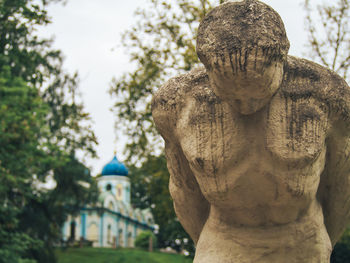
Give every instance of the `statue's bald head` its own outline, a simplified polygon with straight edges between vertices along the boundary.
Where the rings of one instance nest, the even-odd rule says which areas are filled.
[[[201,23],[198,30],[197,45],[197,53],[200,59],[205,66],[210,69],[212,63],[210,58],[213,57],[224,59],[228,56],[232,56],[238,53],[249,55],[255,53],[257,48],[263,51],[263,53],[272,60],[285,60],[289,47],[289,42],[286,35],[284,25],[278,13],[266,4],[256,0],[237,0],[235,1],[228,1],[210,11]]]

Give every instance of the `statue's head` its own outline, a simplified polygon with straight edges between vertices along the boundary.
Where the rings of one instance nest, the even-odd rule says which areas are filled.
[[[257,0],[243,0],[239,1],[229,1],[215,8],[206,15],[199,27],[197,41],[197,55],[206,68],[215,93],[223,99],[227,100],[236,106],[241,113],[248,114],[255,112],[265,105],[271,98],[281,84],[283,76],[283,65],[286,60],[289,47],[289,42],[287,38],[283,22],[277,12],[267,5]]]

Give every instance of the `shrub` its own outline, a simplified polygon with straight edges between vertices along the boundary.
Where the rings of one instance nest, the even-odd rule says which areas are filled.
[[[135,242],[135,247],[141,248],[144,249],[148,249],[149,247],[149,241],[151,236],[152,238],[152,244],[153,248],[155,248],[157,243],[156,236],[150,231],[146,231],[142,232],[136,237]]]

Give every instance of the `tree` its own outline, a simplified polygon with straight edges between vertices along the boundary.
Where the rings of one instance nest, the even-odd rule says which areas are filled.
[[[127,135],[130,141],[125,148],[132,162],[144,159],[147,155],[160,154],[162,150],[161,140],[155,129],[151,116],[151,98],[153,93],[169,78],[177,74],[183,73],[198,65],[199,61],[195,51],[195,36],[199,23],[209,10],[224,0],[174,0],[170,1],[158,0],[149,0],[147,8],[137,10],[135,14],[137,18],[136,25],[124,33],[122,39],[122,45],[130,55],[130,62],[136,66],[135,70],[124,74],[120,77],[114,79],[109,92],[114,96],[116,102],[113,109],[118,117],[116,124],[119,130],[123,130]]]
[[[306,12],[306,28],[309,36],[308,40],[308,44],[310,52],[308,54],[310,58],[337,72],[338,73],[347,80],[349,80],[348,72],[350,64],[350,30],[349,26],[350,14],[350,2],[347,0],[339,0],[332,2],[323,3],[315,6],[312,0],[305,0],[304,5]]]
[[[86,149],[86,153],[94,155],[93,145],[96,143],[96,139],[92,131],[90,123],[88,114],[84,112],[83,106],[78,100],[77,88],[78,80],[78,74],[70,75],[63,71],[63,58],[61,52],[51,48],[52,40],[42,39],[35,35],[37,27],[47,25],[50,21],[46,9],[47,5],[53,2],[60,2],[63,0],[42,0],[38,1],[30,0],[1,0],[0,5],[0,70],[5,66],[10,66],[11,75],[22,78],[25,82],[39,89],[41,96],[50,108],[47,117],[47,121],[50,127],[50,141],[60,150],[73,153],[77,149],[82,148]]]
[[[1,202],[0,209],[0,262],[18,262],[25,259],[27,250],[31,248],[38,249],[43,245],[41,241],[33,237],[29,233],[20,230],[20,215],[23,209],[26,205],[26,201],[32,198],[31,181],[32,177],[41,169],[39,164],[45,156],[41,150],[39,137],[41,132],[43,132],[42,127],[47,110],[36,89],[28,87],[22,79],[11,77],[9,68],[4,68],[0,73],[0,111],[1,121],[0,130],[1,134],[0,139],[0,198]],[[23,262],[33,262],[29,260]]]
[[[129,54],[131,62],[136,66],[134,70],[114,79],[111,86],[110,91],[116,101],[113,109],[118,117],[116,124],[118,130],[123,130],[128,137],[129,142],[126,146],[126,151],[129,158],[129,164],[134,166],[130,173],[133,190],[133,203],[138,207],[153,206],[152,211],[159,226],[158,242],[161,247],[170,245],[180,250],[180,245],[175,243],[176,239],[189,239],[188,235],[182,228],[174,213],[168,187],[169,176],[166,166],[162,140],[155,129],[151,115],[151,101],[152,95],[167,79],[180,73],[187,72],[199,64],[195,49],[195,37],[199,23],[209,10],[225,1],[221,0],[149,0],[147,8],[136,10],[137,21],[134,27],[123,34],[122,44]],[[193,251],[193,243],[191,242],[186,245],[188,249]]]
[[[89,115],[85,112],[78,95],[78,75],[68,75],[62,68],[63,59],[60,51],[51,48],[52,41],[38,38],[35,34],[37,27],[47,25],[50,21],[46,9],[48,4],[61,0],[1,0],[0,5],[0,111],[1,115],[0,128],[0,181],[0,262],[55,262],[52,246],[59,241],[61,226],[67,215],[76,213],[80,207],[91,201],[96,200],[97,187],[88,170],[76,157],[77,150],[89,156],[95,156],[94,146],[97,142],[90,126]],[[50,177],[55,184],[48,188],[42,187]]]

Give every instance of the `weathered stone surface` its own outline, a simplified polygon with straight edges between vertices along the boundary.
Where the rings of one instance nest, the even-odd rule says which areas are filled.
[[[154,96],[152,105],[154,121],[165,142],[170,178],[170,190],[179,220],[197,245],[195,262],[226,263],[267,262],[328,263],[332,248],[342,233],[350,216],[350,135],[349,131],[350,90],[346,82],[334,72],[312,62],[287,55],[289,46],[283,23],[277,13],[270,7],[256,0],[226,2],[210,12],[200,25],[197,42],[197,53],[205,67],[196,69],[187,74],[178,76],[165,83]]]

